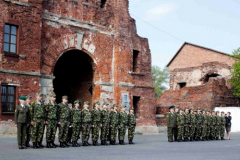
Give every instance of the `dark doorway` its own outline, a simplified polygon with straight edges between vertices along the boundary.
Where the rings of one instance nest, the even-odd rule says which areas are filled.
[[[54,92],[56,93],[56,99],[57,103],[60,103],[63,95],[67,95],[69,98],[69,103],[72,103],[77,99],[81,100],[81,102],[87,101],[92,102],[93,83],[93,69],[92,64],[93,62],[90,56],[89,56],[85,53],[79,50],[70,50],[72,51],[68,51],[61,56],[57,62],[54,69],[54,74],[55,78],[53,81]]]
[[[179,89],[181,89],[185,87],[186,87],[186,82],[180,82],[182,83],[178,83]]]
[[[206,74],[203,78],[203,83],[206,83],[210,81],[208,80],[212,77],[216,77],[221,76],[219,74],[215,73],[208,73],[210,74]]]
[[[139,109],[140,105],[139,107],[140,103],[140,98],[142,97],[138,96],[133,96],[133,101],[134,113],[137,119],[139,116],[139,112],[138,114]]]

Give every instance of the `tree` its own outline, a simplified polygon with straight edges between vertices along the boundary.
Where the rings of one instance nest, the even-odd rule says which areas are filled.
[[[156,66],[152,66],[152,72],[153,84],[155,91],[155,97],[156,99],[159,98],[160,95],[167,89],[169,88],[167,87],[169,83],[169,72],[167,67],[166,67],[162,69],[160,67]]]
[[[232,92],[233,90],[233,95],[237,97],[240,97],[240,48],[237,49],[233,51],[233,55],[232,57],[235,61],[235,63],[233,65],[233,69],[231,71],[231,75],[232,73],[231,77],[230,82],[229,80],[230,83],[233,87]]]

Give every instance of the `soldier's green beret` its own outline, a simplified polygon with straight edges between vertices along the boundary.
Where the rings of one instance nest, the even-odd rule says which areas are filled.
[[[199,108],[198,106],[197,110],[201,110],[200,106]]]
[[[189,107],[185,107],[185,109],[189,109]]]
[[[223,110],[221,113],[225,113]]]
[[[118,107],[118,104],[113,104],[113,107]]]
[[[178,109],[183,111],[183,109],[181,108]]]
[[[84,105],[90,105],[90,102],[86,101],[85,100]]]
[[[81,102],[79,100],[75,100],[74,103],[74,104],[79,103]]]
[[[123,109],[121,108],[127,108],[125,107],[127,106],[123,105],[119,108]]]
[[[66,96],[62,96],[62,99],[68,100],[68,96],[64,95]]]
[[[170,106],[169,109],[174,109],[176,107],[174,106]]]
[[[43,94],[41,93],[36,93],[36,96],[43,96]]]
[[[26,98],[25,96],[22,96],[18,99],[20,100],[24,100],[25,102]]]
[[[28,96],[27,94],[26,99],[31,99],[32,98],[29,94]]]
[[[99,101],[95,101],[95,104],[100,105],[100,102]]]
[[[212,112],[211,110],[211,113],[215,113],[214,109]]]
[[[209,112],[209,110],[206,110],[206,112]]]
[[[202,111],[207,111],[204,109],[202,109]]]
[[[179,107],[175,107],[175,109],[179,109]]]
[[[52,97],[56,97],[56,95],[57,94],[53,93],[49,96]]]
[[[133,106],[132,108],[131,106],[129,110],[134,110]]]
[[[221,111],[216,111],[216,113],[219,113]]]
[[[106,102],[104,102],[103,105],[110,105]]]

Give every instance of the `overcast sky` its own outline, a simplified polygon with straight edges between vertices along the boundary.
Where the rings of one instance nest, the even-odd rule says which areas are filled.
[[[240,0],[129,0],[130,6],[130,15],[136,20],[138,33],[140,36],[148,38],[152,55],[152,65],[156,65],[162,68],[165,67],[177,51],[185,41],[216,50],[231,54],[234,49],[240,47]],[[168,33],[166,34],[160,31],[161,30]],[[144,20],[145,22],[141,21],[140,19]],[[156,27],[160,30],[153,28]],[[173,37],[168,34],[174,35]],[[148,24],[155,26],[153,27]]]

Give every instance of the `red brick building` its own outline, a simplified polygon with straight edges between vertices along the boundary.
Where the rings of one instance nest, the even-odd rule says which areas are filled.
[[[167,66],[170,72],[170,89],[162,94],[156,102],[157,110],[157,125],[166,125],[166,114],[168,111],[169,106],[173,105],[178,106],[183,108],[186,107],[195,108],[199,107],[213,110],[215,107],[238,106],[238,101],[232,94],[230,90],[231,88],[230,84],[227,81],[230,79],[231,75],[230,71],[234,62],[230,55],[204,47],[189,43],[184,43],[172,59]]]
[[[154,90],[151,75],[151,55],[147,39],[137,35],[135,20],[130,17],[128,9],[128,0],[18,0],[1,0],[0,5],[0,74],[1,88],[0,119],[3,120],[13,119],[14,108],[17,104],[18,97],[29,94],[34,97],[35,93],[41,91],[46,95],[45,99],[48,100],[49,93],[53,91],[57,94],[57,101],[60,102],[62,95],[68,95],[70,103],[77,98],[83,101],[87,100],[91,102],[98,99],[112,103],[124,104],[128,107],[133,104],[138,119],[137,126],[152,126],[150,130],[156,129],[155,113],[156,113],[154,94]]]

